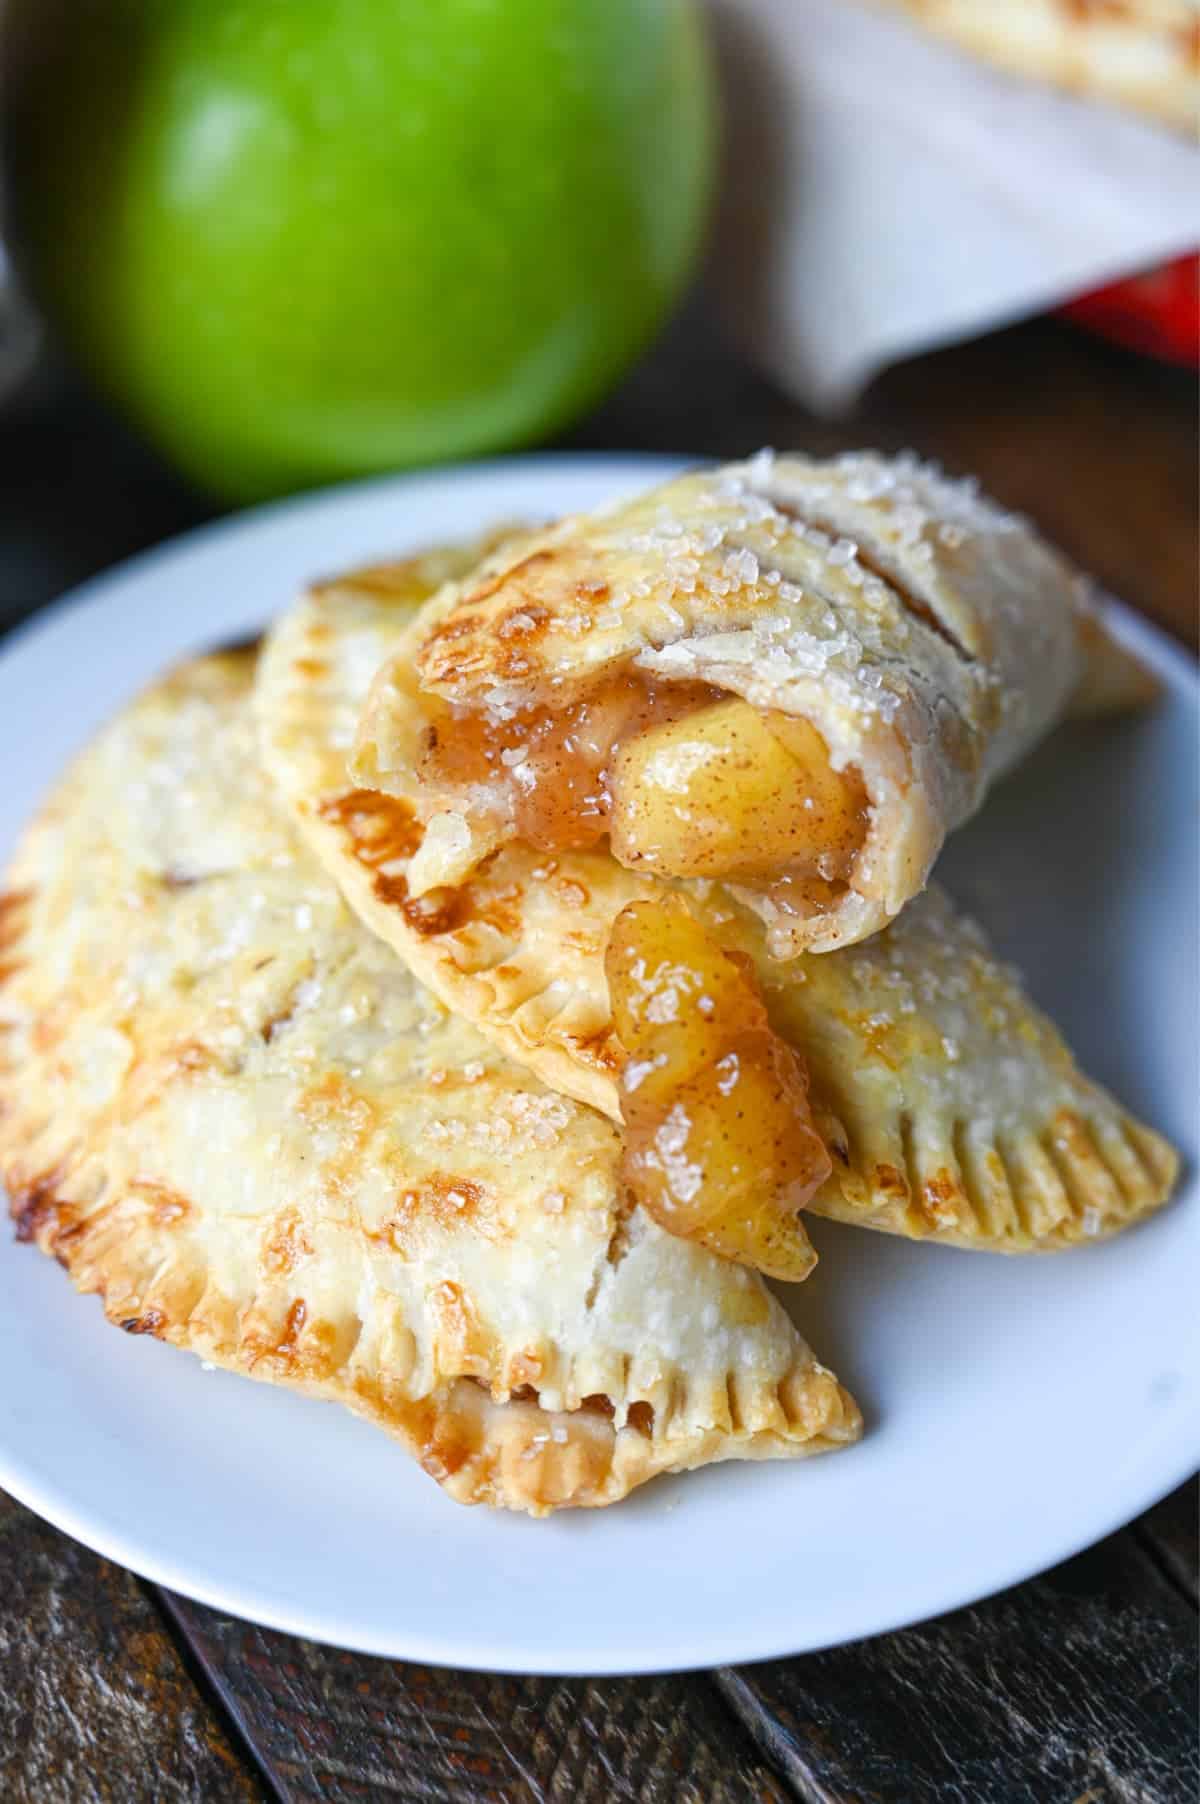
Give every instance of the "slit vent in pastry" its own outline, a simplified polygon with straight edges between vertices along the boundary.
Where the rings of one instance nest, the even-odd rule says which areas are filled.
[[[983,935],[935,888],[912,902],[890,929],[861,945],[780,964],[768,956],[762,921],[719,884],[694,880],[675,886],[727,945],[752,957],[778,1029],[802,1054],[834,1169],[809,1209],[874,1228],[987,1250],[1022,1251],[1082,1244],[1117,1231],[1165,1202],[1173,1184],[1177,1160],[1170,1147],[1079,1071],[1056,1029],[1027,998],[1016,975],[994,961]],[[414,617],[411,600],[397,609],[350,578],[301,600],[273,631],[260,666],[256,698],[265,757],[303,832],[358,913],[452,1007],[553,1087],[620,1119],[619,1074],[624,1053],[614,1032],[604,962],[613,924],[629,904],[662,897],[662,884],[621,866],[604,850],[550,855],[511,845],[492,852],[457,884],[413,896],[407,878],[421,847],[421,825],[411,804],[349,780],[345,761],[375,670],[396,669]]]

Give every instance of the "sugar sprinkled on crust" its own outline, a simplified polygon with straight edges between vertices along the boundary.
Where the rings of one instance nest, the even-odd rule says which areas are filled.
[[[742,1328],[703,1337],[694,1320],[711,1303],[723,1323],[733,1291],[726,1267],[629,1214],[616,1179],[617,1137],[600,1117],[542,1088],[416,983],[393,952],[358,924],[293,830],[257,761],[247,658],[214,658],[189,666],[129,709],[89,750],[24,841],[0,915],[6,953],[0,997],[0,1164],[21,1235],[61,1258],[79,1288],[100,1294],[113,1321],[192,1349],[207,1361],[341,1402],[392,1431],[456,1498],[531,1510],[610,1503],[656,1473],[729,1457],[783,1457],[843,1443],[857,1433],[857,1413],[774,1303],[749,1345]],[[752,1401],[740,1424],[729,1421],[726,1387],[736,1378]],[[348,669],[324,631],[324,681]],[[638,1317],[641,1295],[656,1295],[657,1338]],[[331,610],[319,602],[310,624],[327,628]]]
[[[1103,1235],[1162,1204],[1176,1168],[1172,1151],[1081,1075],[1051,1025],[1032,1008],[1016,980],[991,958],[978,931],[933,894],[910,904],[893,930],[846,949],[778,965],[764,957],[762,930],[722,885],[706,880],[687,886],[696,906],[719,932],[743,940],[820,1082],[828,1142],[838,1150],[835,1184],[817,1204],[822,1211],[892,1232],[931,1235],[947,1243],[1014,1251],[1077,1244],[1084,1236],[1081,1209],[1099,1208]],[[560,1089],[616,1113],[615,1055],[602,956],[612,922],[627,902],[656,895],[654,886],[601,853],[548,856],[506,846],[462,886],[463,924],[417,940],[401,915],[378,904],[341,842],[324,841],[324,854],[371,925],[514,1056],[525,1061]],[[291,660],[304,656],[312,613],[304,603],[279,631],[267,658],[274,698],[269,710],[281,779],[296,799],[321,793],[323,777],[303,760],[320,739],[319,714],[344,705],[314,680],[291,681]],[[397,653],[398,632],[378,610],[372,617],[378,664]],[[902,765],[886,774],[896,806],[903,806],[908,774]],[[785,609],[767,608],[774,638],[791,631]],[[778,691],[768,673],[755,669],[765,706]],[[953,669],[962,656],[938,637],[938,655]],[[297,710],[307,722],[298,747],[288,725]],[[815,618],[827,634],[838,613],[830,603]],[[555,539],[566,544],[575,528],[568,524]],[[361,689],[347,705],[362,707]]]
[[[779,956],[833,948],[875,931],[921,886],[946,832],[976,808],[989,786],[1061,712],[1078,678],[1081,580],[1019,517],[985,498],[971,479],[954,479],[911,454],[852,453],[824,462],[773,454],[683,478],[634,501],[563,521],[522,551],[507,573],[499,563],[431,609],[428,627],[414,629],[412,649],[423,684],[458,704],[481,708],[500,727],[522,707],[563,704],[629,664],[661,680],[706,682],[764,708],[806,717],[827,744],[834,769],[860,771],[872,806],[867,842],[846,890],[826,908],[797,919],[767,899],[759,902]],[[522,622],[519,659],[501,637]]]

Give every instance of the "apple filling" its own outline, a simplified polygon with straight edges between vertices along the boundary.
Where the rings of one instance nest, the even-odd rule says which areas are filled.
[[[432,720],[424,734],[417,771],[426,799],[481,815],[536,850],[550,852],[591,848],[608,836],[614,807],[609,777],[617,747],[709,705],[718,692],[700,684],[656,684],[628,675],[607,682],[564,708],[537,706],[519,709],[506,718],[450,707]]]
[[[809,721],[763,709],[702,683],[660,682],[628,670],[561,708],[543,705],[514,710],[501,717],[435,703],[417,760],[426,811],[455,808],[488,825],[497,838],[514,837],[542,852],[587,849],[607,839],[621,864],[663,877],[723,879],[768,888],[783,908],[804,914],[828,905],[845,886],[866,837],[869,809],[865,788],[856,769],[834,770],[828,748]]]
[[[621,1078],[621,1106],[625,1129],[623,1174],[639,1204],[666,1230],[779,1279],[799,1281],[810,1273],[816,1257],[798,1213],[830,1174],[830,1157],[811,1120],[806,1069],[800,1056],[774,1033],[749,959],[724,950],[676,894],[655,902],[632,903],[616,918],[605,961],[615,1025],[626,1056]]]

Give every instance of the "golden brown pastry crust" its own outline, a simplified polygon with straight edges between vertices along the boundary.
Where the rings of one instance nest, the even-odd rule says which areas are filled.
[[[1176,1152],[1081,1073],[1055,1026],[1026,996],[1017,973],[997,960],[980,927],[958,912],[938,886],[931,886],[883,934],[842,954],[803,960],[803,982],[789,983],[785,968],[763,966],[768,995],[781,1031],[805,1050],[835,1172],[810,1207],[816,1213],[902,1235],[1006,1252],[1057,1250],[1109,1236],[1163,1205],[1179,1171]]]
[[[781,964],[767,957],[761,924],[716,884],[681,885],[699,914],[754,958],[778,1025],[806,1059],[835,1171],[811,1206],[813,1211],[884,1230],[987,1250],[1020,1251],[1063,1247],[1111,1234],[1164,1202],[1178,1164],[1171,1148],[1079,1072],[1055,1028],[1028,1000],[1014,974],[995,963],[980,932],[935,890],[915,900],[888,931],[861,945]],[[621,1052],[612,1029],[603,960],[612,922],[626,904],[658,889],[598,851],[545,858],[513,845],[492,856],[457,888],[412,900],[404,876],[420,835],[410,812],[394,799],[346,785],[345,755],[371,672],[406,640],[413,601],[396,609],[348,579],[304,600],[276,628],[264,652],[257,695],[266,758],[307,836],[363,919],[400,952],[445,1000],[551,1085],[620,1119],[616,1078]]]
[[[909,15],[923,27],[1016,74],[1050,82],[1086,97],[1132,107],[1190,134],[1200,131],[1200,9],[1193,0],[874,0]]]
[[[258,762],[246,655],[193,663],[135,704],[89,748],[23,839],[0,910],[0,1167],[19,1235],[59,1258],[80,1290],[101,1294],[108,1317],[131,1332],[149,1333],[240,1372],[338,1401],[391,1430],[455,1498],[533,1511],[613,1502],[653,1475],[727,1458],[786,1457],[842,1445],[860,1432],[859,1413],[755,1276],[664,1234],[625,1203],[617,1182],[618,1136],[604,1119],[543,1089],[418,986],[389,948],[359,925],[288,823]]]

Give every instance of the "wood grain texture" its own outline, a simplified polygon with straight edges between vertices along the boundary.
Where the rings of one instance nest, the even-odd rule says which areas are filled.
[[[251,1804],[265,1795],[232,1746],[213,1708],[197,1691],[158,1612],[138,1580],[48,1526],[0,1493],[0,1798],[9,1804],[189,1804],[196,1799],[220,1799],[222,1804]]]
[[[1127,1531],[1043,1576],[974,1607],[896,1634],[798,1659],[720,1672],[717,1682],[767,1755],[807,1804],[1149,1804],[1192,1804],[1200,1781],[1196,1744],[1197,1615],[1157,1571]]]
[[[252,1625],[164,1593],[181,1630],[285,1800],[324,1799],[331,1804],[390,1799],[410,1804],[781,1804],[788,1795],[705,1677],[665,1676],[632,1680],[557,1680],[475,1674],[353,1655]]]

